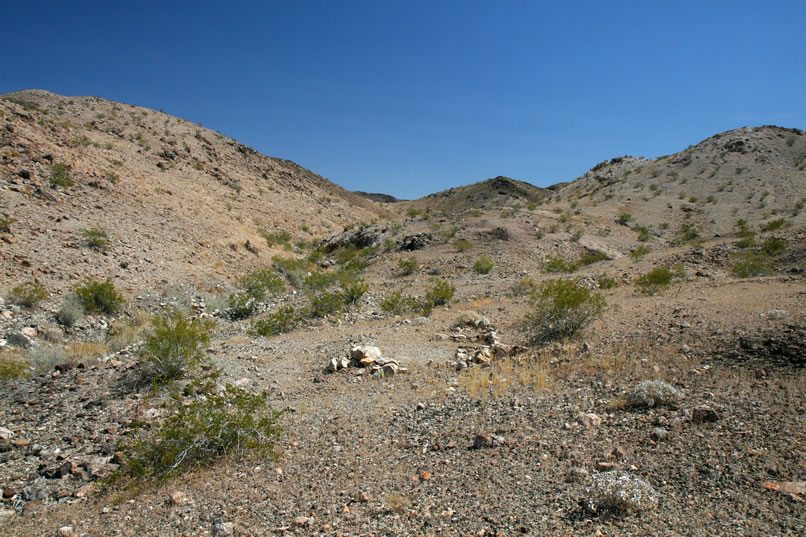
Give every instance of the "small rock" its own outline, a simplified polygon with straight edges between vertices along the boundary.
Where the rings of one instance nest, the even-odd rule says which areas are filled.
[[[662,441],[668,438],[669,432],[665,429],[661,427],[655,427],[650,434],[650,438],[655,441]]]
[[[692,411],[691,420],[695,423],[699,423],[714,422],[720,419],[719,413],[710,407],[708,406],[701,406],[696,408]]]
[[[298,527],[306,527],[310,525],[314,522],[314,517],[298,516],[294,519],[294,525]]]
[[[213,537],[226,536],[230,536],[234,535],[235,529],[235,524],[232,522],[219,522],[213,525],[212,532]]]
[[[502,445],[504,442],[504,437],[496,435],[490,435],[480,434],[475,436],[473,445],[471,449],[479,449],[493,447]]]
[[[60,528],[59,528],[58,532],[57,532],[60,537],[73,537],[74,535],[74,531],[72,527],[70,526],[64,526]]]
[[[601,424],[602,420],[597,414],[593,413],[579,413],[576,418],[576,422],[588,428],[597,427]]]
[[[589,476],[589,472],[584,468],[578,467],[574,467],[567,473],[566,480],[570,482],[584,482]]]
[[[168,503],[175,506],[184,504],[187,500],[186,496],[183,492],[179,491],[175,491],[169,496]]]
[[[2,495],[3,498],[6,499],[14,497],[17,493],[17,491],[10,487],[8,487],[3,490]]]
[[[622,460],[626,457],[627,453],[625,449],[621,446],[617,446],[605,452],[605,454],[608,459]]]
[[[8,441],[16,435],[11,430],[4,427],[0,427],[0,440]]]

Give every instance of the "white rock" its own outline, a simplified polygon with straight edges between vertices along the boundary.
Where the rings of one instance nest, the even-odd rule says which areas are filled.
[[[5,440],[9,440],[15,436],[15,434],[10,430],[4,427],[0,427],[0,439]]]
[[[72,527],[70,526],[64,526],[60,528],[59,528],[58,532],[57,532],[60,537],[73,537],[74,535],[74,531]]]
[[[597,414],[593,413],[581,413],[576,416],[576,422],[588,428],[597,427],[601,424],[602,420]]]

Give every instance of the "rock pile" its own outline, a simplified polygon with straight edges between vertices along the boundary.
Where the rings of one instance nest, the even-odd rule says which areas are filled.
[[[326,368],[328,372],[335,372],[352,367],[357,367],[369,370],[373,376],[380,378],[390,377],[400,373],[408,372],[407,368],[400,366],[399,361],[383,357],[379,348],[374,346],[363,346],[355,345],[350,348],[349,357],[345,356],[332,357],[329,362]]]
[[[454,360],[449,361],[449,365],[459,370],[467,368],[470,364],[489,365],[494,359],[499,358],[510,357],[525,351],[525,347],[514,345],[509,345],[500,341],[495,331],[490,331],[481,338],[486,344],[476,348],[462,346],[457,349]]]

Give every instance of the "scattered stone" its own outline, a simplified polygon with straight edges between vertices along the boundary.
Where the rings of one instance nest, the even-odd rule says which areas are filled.
[[[350,354],[353,364],[363,367],[368,367],[374,363],[377,359],[381,357],[381,352],[379,348],[374,346],[353,346],[350,351]]]
[[[587,469],[579,467],[574,467],[567,473],[566,480],[569,482],[582,482],[586,481],[589,477],[589,473]]]
[[[298,527],[307,527],[314,523],[314,517],[298,516],[294,519],[294,525]]]
[[[795,495],[806,494],[806,481],[799,481],[797,482],[766,482],[762,483],[762,486],[767,489],[782,493]]]
[[[609,459],[620,460],[624,460],[627,455],[626,449],[620,446],[617,446],[605,451],[605,456]]]
[[[4,427],[0,427],[0,440],[6,441],[10,441],[15,435],[15,433],[9,429],[8,429]]]
[[[663,381],[656,380],[654,381],[644,381],[635,386],[628,395],[628,401],[631,406],[650,408],[658,406],[676,406],[683,396],[683,392],[671,385]]]
[[[13,518],[16,514],[14,510],[6,509],[0,509],[0,523],[6,522]]]
[[[168,504],[176,506],[181,505],[187,502],[187,497],[182,491],[176,491],[169,495]]]
[[[703,423],[719,421],[720,417],[719,413],[715,410],[708,406],[700,406],[693,409],[692,413],[691,418],[694,423]]]
[[[64,527],[59,528],[58,532],[57,532],[60,537],[71,537],[75,536],[73,528],[70,526],[62,526]]]
[[[212,529],[212,533],[213,537],[226,537],[234,535],[235,531],[235,524],[232,522],[217,522]]]
[[[598,470],[602,472],[607,472],[612,471],[616,468],[616,464],[612,462],[602,461],[598,461],[596,464],[597,471]]]
[[[586,490],[588,508],[595,513],[602,510],[621,511],[644,511],[655,507],[658,503],[658,497],[656,492],[648,482],[625,473],[607,473],[594,474],[591,484]]]
[[[5,487],[7,488],[3,489],[2,496],[4,499],[8,499],[13,497],[17,495],[17,491],[14,489],[10,487]]]
[[[427,246],[432,242],[433,238],[430,234],[424,233],[417,233],[417,234],[404,237],[399,248],[402,251],[412,251],[421,249]]]
[[[601,418],[595,413],[581,413],[576,416],[576,422],[588,428],[594,427],[598,427],[602,422]]]
[[[497,435],[492,435],[480,434],[475,436],[473,444],[471,449],[479,449],[495,447],[503,445],[505,440],[504,437]]]
[[[650,438],[655,441],[662,441],[667,439],[669,435],[669,431],[664,428],[660,427],[656,427],[650,434]]]

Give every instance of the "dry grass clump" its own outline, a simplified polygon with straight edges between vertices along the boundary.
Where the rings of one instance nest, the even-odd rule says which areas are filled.
[[[460,385],[471,398],[479,399],[491,396],[497,397],[503,395],[515,387],[525,387],[540,391],[549,390],[553,385],[553,379],[548,363],[539,356],[535,357],[506,358],[495,361],[488,367],[469,367],[458,379]]]
[[[644,511],[656,507],[658,503],[658,494],[649,483],[641,479],[625,473],[605,472],[593,476],[591,485],[586,488],[587,504],[591,511],[598,512],[603,510],[618,511]]]
[[[683,397],[683,391],[677,388],[664,381],[658,380],[649,380],[638,383],[630,392],[627,397],[627,401],[631,407],[639,407],[650,408],[658,406],[676,406]]]

